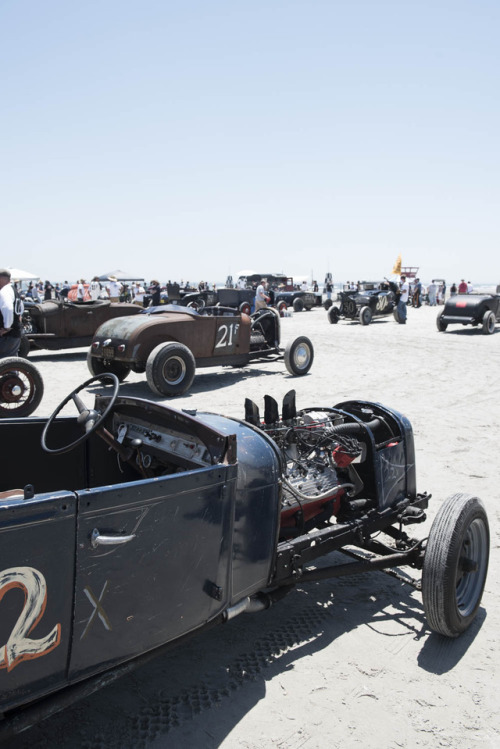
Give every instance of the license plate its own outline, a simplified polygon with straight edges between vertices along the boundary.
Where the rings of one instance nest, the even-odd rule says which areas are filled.
[[[113,347],[104,347],[102,351],[103,351],[103,358],[108,359],[113,359],[115,355],[115,351]]]

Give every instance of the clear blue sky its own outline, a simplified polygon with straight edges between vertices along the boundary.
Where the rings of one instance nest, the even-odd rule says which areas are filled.
[[[295,1],[85,0],[0,0],[1,137],[0,142],[0,264],[24,268],[52,281],[90,276],[118,268],[150,278],[221,281],[243,268],[313,275],[321,282],[329,269],[337,280],[384,277],[401,251],[404,265],[420,265],[422,278],[500,282],[499,176],[500,108],[500,3],[496,0]]]

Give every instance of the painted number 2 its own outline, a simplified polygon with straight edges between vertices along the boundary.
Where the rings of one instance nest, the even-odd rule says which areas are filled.
[[[215,348],[229,348],[233,346],[234,342],[237,337],[239,328],[239,323],[233,323],[229,324],[224,324],[219,327],[217,333],[217,340]]]
[[[18,588],[24,591],[25,598],[24,605],[6,644],[0,647],[0,669],[6,668],[9,672],[22,661],[37,658],[48,653],[58,646],[61,638],[61,624],[56,624],[49,634],[39,639],[33,639],[28,636],[42,618],[45,610],[47,599],[47,588],[45,579],[42,573],[31,567],[9,568],[0,572],[0,602],[9,590],[13,588]]]

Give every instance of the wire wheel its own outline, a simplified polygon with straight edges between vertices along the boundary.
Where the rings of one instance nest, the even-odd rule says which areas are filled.
[[[37,368],[28,360],[17,357],[10,357],[0,360],[0,417],[21,417],[28,416],[34,412],[42,400],[44,390],[42,378]]]

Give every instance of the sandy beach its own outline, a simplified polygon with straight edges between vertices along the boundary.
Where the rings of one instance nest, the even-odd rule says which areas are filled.
[[[265,393],[280,400],[291,387],[297,391],[297,407],[328,406],[353,398],[377,401],[403,412],[413,424],[416,445],[418,490],[432,492],[427,524],[416,528],[415,536],[424,537],[442,500],[458,491],[482,497],[489,514],[491,537],[490,569],[482,604],[472,628],[455,641],[429,633],[418,592],[382,572],[323,582],[297,589],[266,613],[240,616],[228,624],[209,631],[25,733],[9,744],[17,749],[32,747],[131,749],[135,748],[313,749],[325,747],[367,747],[387,749],[402,747],[470,749],[500,746],[500,721],[496,691],[500,689],[500,600],[497,592],[500,494],[498,475],[500,328],[491,337],[472,327],[454,326],[439,334],[435,322],[438,308],[409,309],[407,326],[397,325],[392,317],[376,319],[367,327],[346,320],[332,326],[321,308],[282,319],[282,343],[302,334],[314,343],[315,359],[309,375],[292,379],[281,362],[259,364],[242,369],[200,369],[189,394],[169,401],[174,407],[214,411],[242,418],[244,399],[249,396],[261,407]],[[71,390],[89,377],[84,349],[67,352],[30,354],[31,361],[39,367],[45,384],[45,396],[34,416],[46,417]],[[122,392],[161,401],[149,391],[144,375],[131,374],[122,386]]]

